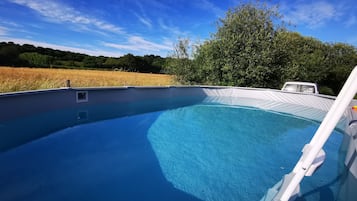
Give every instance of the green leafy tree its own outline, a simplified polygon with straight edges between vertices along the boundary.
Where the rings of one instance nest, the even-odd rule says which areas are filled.
[[[24,52],[26,53],[21,53],[19,56],[20,59],[26,62],[29,66],[40,67],[48,67],[50,66],[52,62],[52,58],[49,56],[40,54],[36,52]]]
[[[279,84],[280,69],[282,65],[277,56],[280,50],[276,48],[276,36],[283,24],[274,25],[279,19],[279,15],[274,8],[268,7],[264,4],[259,4],[247,3],[227,11],[225,18],[219,20],[217,31],[211,39],[199,46],[193,56],[193,62],[190,58],[187,50],[189,49],[187,41],[181,39],[175,47],[175,51],[168,66],[169,72],[177,75],[179,79],[191,83],[201,83],[219,85],[250,86],[251,87],[277,87]]]
[[[347,78],[352,69],[357,63],[357,57],[356,48],[350,45],[340,43],[332,44],[324,43],[314,38],[301,36],[300,33],[283,31],[285,32],[280,32],[277,36],[278,46],[284,58],[285,67],[282,68],[281,85],[286,81],[290,80],[316,82],[321,86],[322,92],[331,95],[336,95],[342,87],[343,83]]]
[[[155,73],[160,73],[162,72],[162,68],[165,64],[165,59],[160,56],[152,55],[144,55],[144,57],[142,58],[148,67],[150,71],[150,72]]]
[[[357,51],[356,47],[347,44],[339,43],[334,44],[329,44],[327,48],[328,54],[326,61],[326,67],[331,70],[328,70],[326,78],[321,81],[321,84],[327,86],[333,90],[335,94],[338,94],[343,85],[353,68],[353,67],[357,65]]]
[[[174,45],[174,49],[173,51],[167,60],[165,67],[165,71],[171,74],[172,74],[176,75],[176,79],[180,82],[186,84],[194,83],[198,81],[201,81],[196,79],[199,75],[194,65],[194,61],[192,60],[193,52],[192,46],[190,44],[190,40],[188,39],[179,39],[178,43]]]
[[[105,67],[104,64],[106,60],[106,57],[102,56],[97,56],[99,57],[95,57],[96,68],[101,68]]]
[[[97,65],[96,58],[91,56],[88,56],[84,57],[84,58],[82,62],[83,62],[83,67],[90,68],[95,68]]]
[[[219,20],[217,30],[210,39],[197,47],[197,51],[192,51],[193,47],[188,40],[179,40],[174,47],[174,51],[167,60],[166,71],[177,76],[178,80],[182,83],[192,83],[216,85],[226,85],[256,87],[280,88],[286,80],[291,80],[315,82],[321,85],[324,92],[330,94],[337,94],[351,70],[357,63],[356,47],[344,44],[329,44],[310,37],[305,37],[295,32],[287,31],[276,8],[267,6],[259,3],[247,3],[229,10],[224,18]]]
[[[4,42],[0,43],[0,65],[6,65],[15,66],[20,64],[21,66],[21,60],[18,59],[18,57],[20,53],[19,47],[14,44],[14,43],[11,42],[7,43]]]
[[[202,83],[210,85],[226,85],[223,78],[223,74],[224,72],[220,66],[224,66],[224,60],[223,51],[219,48],[221,48],[219,41],[211,40],[210,41],[206,41],[203,45],[199,46],[199,47],[195,56],[194,65],[197,73],[196,77],[198,83]]]
[[[128,71],[136,72],[139,64],[138,65],[138,61],[136,57],[132,54],[127,54],[119,58],[119,60],[121,67]]]
[[[120,63],[118,59],[116,58],[115,58],[110,57],[106,59],[103,65],[107,68],[114,68],[112,69],[118,68],[120,67]]]
[[[278,47],[286,55],[287,59],[285,66],[282,70],[282,81],[292,80],[301,81],[317,82],[318,84],[322,80],[326,78],[330,69],[326,64],[326,60],[328,56],[328,46],[320,41],[310,37],[304,37],[299,34],[300,33],[283,31],[278,34],[277,41]]]
[[[228,11],[225,18],[220,20],[217,33],[216,33],[214,38],[218,43],[222,61],[220,61],[218,67],[222,74],[221,84],[241,86],[262,87],[267,87],[272,85],[271,80],[272,81],[279,69],[274,66],[274,55],[273,53],[276,35],[278,27],[274,25],[273,20],[279,19],[279,15],[274,8],[270,8],[265,5],[253,4],[248,3]]]
[[[28,44],[21,45],[10,42],[0,42],[0,66],[23,66],[65,68],[94,68],[98,69],[105,68],[117,68],[129,71],[144,72],[162,73],[162,69],[165,63],[166,59],[159,56],[151,55],[139,56],[135,56],[131,54],[124,55],[124,57],[116,58],[101,56],[91,56],[79,53],[75,53],[67,51],[56,50],[48,48],[38,47]]]

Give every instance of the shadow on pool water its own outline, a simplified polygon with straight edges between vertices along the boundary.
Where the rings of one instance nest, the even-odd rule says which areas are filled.
[[[145,136],[149,127],[161,113],[156,112],[151,114],[133,116],[103,121],[90,124],[79,125],[62,130],[45,137],[0,154],[0,200],[4,201],[17,200],[110,200],[146,200],[150,201],[169,200],[200,200],[188,194],[173,187],[171,183],[167,181],[163,175],[156,157],[149,142]],[[22,132],[27,132],[25,127]]]

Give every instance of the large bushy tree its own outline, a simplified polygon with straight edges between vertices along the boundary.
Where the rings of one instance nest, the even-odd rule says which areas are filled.
[[[274,58],[275,40],[278,27],[274,25],[273,21],[279,19],[278,14],[274,8],[270,8],[264,5],[254,4],[245,4],[228,11],[225,18],[220,20],[217,33],[214,36],[213,40],[216,47],[220,52],[220,61],[215,63],[217,70],[223,76],[219,83],[230,85],[258,87],[265,87],[273,85],[271,82],[279,71]]]
[[[286,81],[290,80],[314,82],[320,84],[325,90],[327,86],[327,93],[332,95],[337,94],[353,68],[357,63],[357,52],[355,47],[347,44],[338,43],[334,44],[324,43],[316,39],[309,37],[305,37],[295,32],[281,31],[278,35],[277,42],[278,40],[278,47],[285,56],[286,61],[284,66],[281,70],[282,74],[281,80],[281,84]]]
[[[190,54],[190,42],[186,39],[178,41],[167,65],[168,71],[176,75],[179,81],[186,83],[256,87],[280,88],[284,82],[290,80],[315,82],[323,86],[322,91],[331,95],[337,94],[351,70],[357,63],[357,55],[356,48],[350,45],[337,43],[333,44],[325,43],[313,38],[303,36],[295,32],[288,31],[280,19],[277,9],[260,3],[246,3],[228,11],[225,17],[219,20],[217,30],[210,39],[199,45],[197,49]]]
[[[356,47],[347,44],[339,43],[333,44],[328,44],[328,55],[326,59],[325,65],[329,70],[325,79],[321,81],[321,84],[327,86],[333,90],[336,95],[342,87],[344,83],[348,77],[353,68],[353,67],[357,65],[357,51]]]
[[[262,4],[256,4],[248,3],[229,10],[226,14],[225,18],[220,19],[218,23],[217,31],[211,39],[200,45],[195,55],[193,55],[194,61],[191,62],[189,56],[181,58],[177,57],[172,63],[177,63],[170,68],[177,66],[170,72],[174,72],[179,78],[190,82],[194,82],[218,85],[226,85],[243,86],[260,87],[277,86],[279,82],[276,81],[279,76],[280,62],[276,61],[277,50],[276,45],[276,35],[281,24],[276,25],[273,23],[280,19],[276,9]],[[179,47],[184,41],[180,40],[178,44]],[[177,62],[182,61],[181,65]]]
[[[284,64],[284,68],[281,69],[282,73],[282,81],[294,80],[299,81],[319,82],[325,79],[329,70],[329,66],[325,66],[328,55],[328,46],[320,41],[310,37],[304,37],[299,34],[295,32],[281,31],[277,37],[278,44],[277,46],[286,57],[286,60]]]

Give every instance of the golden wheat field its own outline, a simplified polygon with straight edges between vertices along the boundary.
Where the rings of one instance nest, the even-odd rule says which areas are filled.
[[[111,71],[89,70],[58,69],[29,68],[0,67],[0,93],[18,91],[55,88],[64,87],[66,86],[66,81],[70,80],[72,87],[93,87],[116,86],[162,86],[175,84],[173,76],[160,74],[137,73],[129,72]]]

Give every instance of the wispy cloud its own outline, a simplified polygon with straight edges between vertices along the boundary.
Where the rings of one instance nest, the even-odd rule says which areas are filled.
[[[178,27],[170,25],[167,25],[164,21],[163,19],[159,19],[158,21],[160,28],[164,30],[164,31],[168,31],[171,34],[175,35],[176,37],[179,36],[184,36],[188,35],[188,33],[184,31],[181,31]]]
[[[160,44],[149,41],[139,36],[131,36],[130,38],[129,36],[127,43],[125,44],[108,43],[104,43],[105,46],[122,50],[139,51],[151,51],[158,52],[164,50],[171,50],[172,48],[173,47],[169,45],[165,43],[166,44]]]
[[[0,26],[0,36],[3,35],[7,35],[7,28]]]
[[[357,24],[357,17],[355,16],[350,16],[344,24],[346,27],[351,27]]]
[[[44,48],[49,48],[66,51],[75,52],[81,53],[94,56],[103,56],[118,57],[123,55],[122,53],[114,52],[107,51],[102,49],[93,49],[86,47],[82,48],[78,47],[74,47],[70,46],[60,45],[32,40],[19,38],[1,37],[0,36],[0,41],[13,42],[19,44],[31,44],[35,46],[46,47]]]
[[[123,34],[124,32],[122,28],[91,16],[86,15],[80,12],[69,6],[56,2],[48,0],[47,1],[37,0],[9,0],[9,1],[20,5],[25,6],[35,11],[46,18],[48,20],[63,23],[70,23],[88,26],[92,26],[103,31],[110,31],[108,32]]]
[[[147,7],[149,5],[150,8],[155,10],[156,11],[167,11],[172,9],[172,7],[170,7],[169,3],[173,1],[154,0],[146,1],[138,0],[134,0],[131,2],[135,2],[138,7],[142,10],[143,10],[144,6],[142,5],[147,5],[144,7]]]
[[[153,25],[152,26],[152,21],[147,15],[146,9],[144,7],[142,2],[138,1],[134,1],[134,2],[137,7],[138,8],[134,11],[132,11],[134,15],[138,18],[138,20],[146,26],[151,29]],[[149,3],[151,3],[150,1]]]
[[[286,10],[285,11],[285,20],[289,21],[294,24],[303,24],[312,29],[320,27],[324,25],[329,21],[336,20],[342,15],[341,11],[339,7],[328,2],[322,1],[307,3],[296,3],[295,5],[283,6]]]
[[[152,28],[152,24],[151,20],[147,17],[143,16],[141,16],[138,14],[134,12],[135,16],[137,17],[139,21],[149,28]]]
[[[217,17],[221,17],[225,12],[225,11],[217,6],[212,2],[208,0],[197,0],[199,1],[194,1],[194,2],[196,6],[196,7],[206,10],[210,11],[216,15]]]
[[[9,19],[4,19],[0,18],[0,24],[1,24],[5,26],[12,27],[17,27],[15,28],[22,27],[22,26],[17,23],[10,21],[7,20]]]

